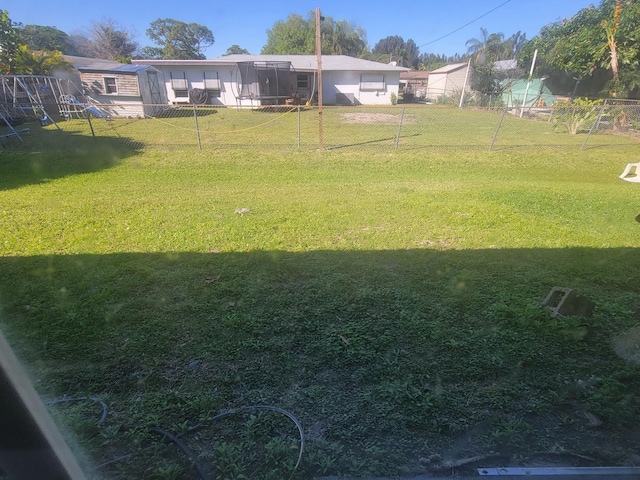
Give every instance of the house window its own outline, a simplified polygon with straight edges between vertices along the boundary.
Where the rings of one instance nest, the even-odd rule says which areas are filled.
[[[174,94],[176,98],[188,98],[188,90],[174,90]]]
[[[170,82],[172,90],[175,92],[176,96],[182,96],[184,95],[178,95],[178,91],[188,91],[188,84],[186,78],[185,72],[170,72]],[[185,94],[185,96],[189,96]]]
[[[203,86],[206,91],[209,98],[215,98],[221,96],[221,82],[219,78],[218,72],[203,72]]]
[[[302,89],[308,89],[309,87],[309,76],[305,74],[298,74],[297,77],[297,88]]]
[[[221,89],[221,83],[218,77],[218,72],[204,72],[203,77],[204,89],[208,91],[211,96],[211,94],[215,95],[216,91],[218,93],[218,97]]]
[[[203,78],[204,86],[205,90],[220,90],[221,88],[220,84],[220,80],[218,76],[218,72],[203,72]]]
[[[205,78],[204,81],[204,86],[206,90],[220,90],[220,80],[216,78]]]
[[[118,93],[117,89],[117,85],[116,78],[114,77],[104,77],[104,90],[106,94],[116,94]]]
[[[371,90],[375,91],[380,90],[385,90],[386,86],[384,79],[384,75],[374,75],[371,74],[367,75],[361,75],[360,82],[360,90]]]

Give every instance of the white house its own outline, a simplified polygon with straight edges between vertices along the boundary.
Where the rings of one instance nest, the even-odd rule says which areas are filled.
[[[185,103],[190,102],[213,105],[246,107],[290,103],[304,103],[317,100],[318,78],[317,57],[313,55],[230,55],[208,60],[133,60],[134,65],[153,66],[162,73],[169,103]],[[342,104],[389,105],[398,94],[400,73],[409,69],[341,55],[322,55],[322,95],[324,104]]]
[[[468,63],[458,63],[445,66],[430,72],[426,93],[426,98],[435,102],[440,96],[451,96],[462,93],[463,89],[470,90],[468,82],[465,88],[465,79],[473,73],[469,71],[469,67]]]

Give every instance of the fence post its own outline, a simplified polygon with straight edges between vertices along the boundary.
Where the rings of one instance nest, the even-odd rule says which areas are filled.
[[[403,107],[402,112],[399,123],[398,128],[395,144],[395,149],[397,152],[401,131],[406,107]]]
[[[300,106],[298,106],[297,111],[297,144],[298,150],[300,150],[301,144],[301,110]]]
[[[95,133],[92,125],[91,118],[91,113],[87,111],[86,111],[88,122],[90,129],[93,138],[95,138]]]
[[[602,106],[602,107],[599,112],[596,119],[592,125],[581,147],[581,151],[585,149],[589,139],[594,129],[598,128],[601,120],[601,117],[607,105],[607,100],[609,99],[606,99]]]
[[[502,123],[505,116],[509,108],[510,107],[505,107],[502,114],[498,124],[492,140],[490,146],[489,151],[492,151],[495,142]]]
[[[194,117],[195,125],[197,136],[199,150],[201,150],[201,142],[199,130],[197,115],[196,106],[194,102],[193,107]]]

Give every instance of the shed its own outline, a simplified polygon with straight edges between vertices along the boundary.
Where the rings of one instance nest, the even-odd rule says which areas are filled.
[[[100,104],[100,110],[111,116],[124,117],[140,117],[157,114],[158,109],[166,108],[168,101],[162,73],[151,65],[144,65],[123,64],[115,61],[72,56],[65,56],[66,60],[70,62],[78,73],[79,86],[83,94],[94,104]]]
[[[502,96],[504,105],[508,107],[518,107],[523,106],[523,101],[525,107],[539,107],[552,106],[556,101],[556,97],[548,87],[545,78],[531,79],[527,92],[527,84],[530,82],[526,79],[514,80],[505,80],[500,84],[504,88]],[[525,92],[526,94],[526,103],[525,100]]]
[[[461,94],[465,84],[469,68],[468,63],[458,63],[445,66],[430,72],[426,95],[427,99],[434,101],[438,100],[442,96],[448,97]],[[465,91],[470,91],[468,84]]]

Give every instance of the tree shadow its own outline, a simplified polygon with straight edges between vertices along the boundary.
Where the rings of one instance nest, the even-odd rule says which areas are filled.
[[[43,128],[35,122],[21,126],[29,128],[29,134],[22,135],[23,143],[18,139],[13,139],[9,142],[5,142],[1,151],[0,166],[2,173],[0,177],[0,190],[17,188],[22,186],[42,183],[72,175],[94,172],[114,167],[124,159],[136,154],[144,145],[121,136],[102,135],[93,137],[85,132],[75,131],[68,129],[58,130],[53,126]]]
[[[66,255],[0,258],[0,311],[6,335],[37,377],[40,390],[50,395],[105,395],[116,404],[118,421],[126,423],[143,411],[162,425],[177,425],[232,406],[270,404],[291,410],[313,431],[308,448],[317,454],[333,451],[333,473],[353,473],[356,467],[369,474],[399,472],[406,467],[420,468],[418,458],[434,454],[471,457],[497,452],[520,457],[553,449],[587,455],[597,451],[600,465],[623,463],[640,445],[640,367],[617,357],[611,342],[639,322],[633,313],[640,305],[639,248],[502,249],[454,251],[435,244],[428,248],[388,251],[347,251],[212,253],[173,252]],[[553,286],[571,287],[596,304],[592,318],[553,318],[540,304]],[[89,454],[97,464],[105,460],[103,451],[127,453],[116,436],[107,450],[101,445]],[[352,459],[358,457],[368,466],[353,466]],[[325,473],[310,467],[309,476]]]

